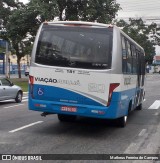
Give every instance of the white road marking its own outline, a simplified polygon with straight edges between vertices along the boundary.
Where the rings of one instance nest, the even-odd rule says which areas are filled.
[[[146,130],[147,129],[142,129],[140,133],[139,132],[139,136],[143,136],[145,134]]]
[[[145,102],[147,100],[145,99],[142,101]]]
[[[24,96],[26,97],[23,97],[22,102],[28,101],[28,96]]]
[[[22,102],[27,101],[28,101],[28,96],[24,96],[26,97],[23,97]]]
[[[148,109],[159,109],[160,107],[160,100],[156,100]]]
[[[6,100],[0,101],[1,102],[11,102],[16,100],[12,99],[8,99],[10,100]],[[28,101],[28,97],[27,96],[22,98],[22,103],[24,101]]]
[[[158,116],[160,114],[157,112],[153,115]]]
[[[23,99],[28,99],[27,95],[26,97],[21,98]]]
[[[28,99],[24,99],[26,100],[22,100],[22,102],[28,101]]]
[[[18,131],[32,126],[43,122],[44,121],[38,121],[33,123],[32,123],[21,127],[13,130],[9,131],[9,133],[13,133]]]
[[[25,104],[17,104],[19,105],[14,105],[6,107],[2,107],[5,108],[10,108],[18,106],[21,106]]]
[[[128,154],[132,152],[134,148],[135,150],[137,148],[137,144],[135,143],[131,143],[128,147],[124,152],[124,154]]]

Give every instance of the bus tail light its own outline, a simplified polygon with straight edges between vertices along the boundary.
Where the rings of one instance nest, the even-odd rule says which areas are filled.
[[[119,83],[111,83],[109,89],[108,101],[107,106],[109,106],[112,98],[112,94],[115,89],[121,84]]]
[[[34,77],[29,75],[30,88],[30,93],[32,98],[34,98],[33,93],[33,87],[34,81]]]

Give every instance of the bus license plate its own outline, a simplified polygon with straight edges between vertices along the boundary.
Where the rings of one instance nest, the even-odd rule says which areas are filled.
[[[61,111],[72,112],[77,112],[77,108],[75,107],[62,106],[61,109]]]

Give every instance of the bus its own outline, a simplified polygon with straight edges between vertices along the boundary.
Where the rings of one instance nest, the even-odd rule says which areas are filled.
[[[77,116],[105,119],[114,119],[119,127],[125,127],[129,113],[135,109],[141,110],[145,94],[144,86],[145,68],[145,56],[143,48],[121,30],[121,29],[114,25],[109,25],[98,23],[75,21],[59,21],[55,22],[43,22],[37,33],[34,43],[31,58],[31,62],[29,76],[29,108],[30,110],[42,112],[41,116],[45,116],[49,114],[57,114],[59,121],[72,121],[76,120]]]

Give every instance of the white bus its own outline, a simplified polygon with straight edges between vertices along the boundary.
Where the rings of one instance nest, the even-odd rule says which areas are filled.
[[[46,22],[41,25],[38,31],[34,44],[32,52],[29,79],[29,109],[42,112],[43,117],[48,114],[57,114],[60,121],[68,121],[75,120],[77,116],[81,116],[106,119],[115,119],[119,126],[123,127],[126,125],[128,113],[136,108],[141,110],[144,97],[144,78],[145,72],[144,49],[117,27],[115,26],[98,23],[83,22],[75,21],[61,21],[57,22]]]

